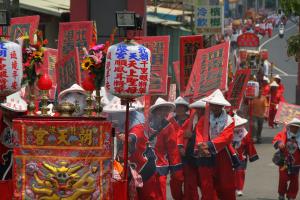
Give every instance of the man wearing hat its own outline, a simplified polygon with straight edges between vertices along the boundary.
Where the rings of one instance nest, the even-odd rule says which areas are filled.
[[[198,160],[194,152],[194,148],[196,140],[196,128],[198,123],[201,123],[200,119],[204,119],[203,118],[205,111],[205,107],[206,103],[201,100],[199,100],[189,105],[191,112],[190,118],[186,121],[188,121],[188,125],[186,129],[181,129],[179,132],[180,138],[179,136],[178,145],[181,150],[182,154],[183,165],[184,177],[184,200],[198,200],[199,198],[198,189],[198,185],[200,188],[200,177],[198,171]]]
[[[277,111],[278,105],[281,101],[284,101],[284,99],[283,95],[280,95],[278,91],[278,88],[279,86],[276,81],[273,81],[270,85],[270,99],[269,116],[269,127],[274,128],[275,124],[276,125],[278,124],[274,123],[275,116]]]
[[[162,200],[166,200],[166,186],[167,174],[171,171],[171,178],[179,180],[179,181],[183,179],[182,171],[180,170],[182,166],[178,148],[177,147],[177,135],[173,125],[166,120],[167,117],[170,112],[174,111],[175,107],[174,103],[168,102],[161,98],[158,98],[155,103],[155,104],[150,107],[149,130],[148,133],[149,141],[154,150],[156,158],[156,177],[158,178],[159,182],[160,191],[156,191],[162,194]]]
[[[246,169],[247,165],[247,161],[253,162],[259,159],[252,139],[251,136],[246,129],[245,126],[248,121],[247,119],[242,118],[236,114],[234,116],[235,125],[234,132],[233,145],[236,150],[238,153],[239,159],[241,163],[240,166],[235,169],[236,192],[238,196],[242,196],[243,195],[243,191],[245,179]]]
[[[274,78],[274,82],[275,80],[278,85],[278,95],[283,96],[284,94],[285,89],[284,86],[281,81],[281,77],[277,74]]]
[[[205,162],[201,163],[199,168],[199,172],[201,176],[201,182],[202,200],[215,200],[219,199],[224,200],[236,200],[235,191],[234,171],[233,170],[231,156],[227,147],[231,144],[233,138],[234,124],[234,120],[225,111],[224,107],[231,105],[224,97],[221,91],[218,89],[209,96],[201,100],[209,104],[209,109],[210,111],[208,119],[205,119],[203,124],[196,128],[197,137],[196,142],[200,156],[200,157],[205,158]]]
[[[262,95],[268,97],[269,97],[270,92],[269,79],[268,77],[264,76],[263,79],[262,86],[261,91],[262,89]]]
[[[289,122],[286,126],[286,130],[281,131],[274,137],[273,142],[274,147],[279,150],[284,157],[284,163],[279,165],[279,184],[278,186],[279,200],[284,200],[286,195],[288,200],[295,200],[298,192],[299,179],[300,157],[300,119],[295,118]]]
[[[13,148],[16,144],[17,140],[16,136],[18,135],[12,129],[12,120],[23,115],[27,110],[27,104],[21,97],[19,92],[18,92],[6,97],[6,103],[1,103],[0,120],[0,157],[3,159],[0,159],[0,200],[12,199],[13,193],[12,173],[13,153]]]
[[[179,96],[174,102],[176,108],[175,109],[175,117],[171,117],[169,120],[173,125],[175,129],[177,136],[177,142],[180,140],[184,141],[183,140],[183,134],[179,134],[181,130],[186,130],[188,127],[189,119],[188,121],[189,116],[187,113],[189,109],[189,104],[184,98]],[[183,182],[185,181],[178,179],[173,179],[173,177],[170,181],[170,186],[171,192],[173,199],[178,200],[179,200],[183,199],[183,195],[184,195],[182,188],[183,188]],[[181,145],[177,146],[179,147],[180,155],[183,156],[185,152],[183,147]],[[184,169],[179,169],[182,170]]]

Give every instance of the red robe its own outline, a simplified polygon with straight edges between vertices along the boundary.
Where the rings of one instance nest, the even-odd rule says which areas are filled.
[[[268,96],[270,93],[270,88],[269,84],[267,84],[263,86],[262,89],[262,95],[264,96]]]
[[[275,91],[271,92],[270,100],[269,115],[269,126],[273,128],[274,126],[274,120],[276,115],[277,109],[278,104],[282,101],[284,102],[285,101],[283,95],[281,95],[278,89]]]
[[[285,89],[283,84],[281,83],[280,82],[278,87],[277,92],[279,96],[283,96],[284,94]]]
[[[288,198],[295,199],[297,195],[299,186],[299,180],[300,156],[300,151],[297,145],[297,149],[291,156],[288,152],[286,147],[282,150],[280,150],[286,161],[289,161],[290,167],[284,166],[279,166],[279,178],[278,193],[281,195],[286,195]],[[275,149],[278,149],[278,145],[282,142],[286,146],[288,141],[287,136],[287,132],[285,131],[281,131],[274,137],[273,142]]]
[[[223,131],[218,134],[218,136],[213,139],[210,138],[204,130],[204,119],[199,119],[202,121],[197,124],[196,133],[196,144],[198,145],[202,142],[207,143],[210,152],[212,156],[210,157],[200,158],[202,163],[199,168],[199,172],[201,176],[201,182],[202,200],[215,200],[219,199],[234,200],[236,199],[235,192],[235,185],[234,172],[232,166],[231,156],[227,148],[228,145],[231,144],[233,138],[234,120],[224,128]],[[232,118],[227,114],[227,119]]]

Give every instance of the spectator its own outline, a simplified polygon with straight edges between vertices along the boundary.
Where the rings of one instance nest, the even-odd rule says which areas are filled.
[[[261,134],[263,126],[264,119],[266,110],[268,109],[268,105],[269,105],[266,97],[261,94],[262,92],[261,90],[259,93],[259,96],[252,101],[253,115],[252,120],[253,118],[252,125],[253,137],[255,137],[257,143],[261,143]]]

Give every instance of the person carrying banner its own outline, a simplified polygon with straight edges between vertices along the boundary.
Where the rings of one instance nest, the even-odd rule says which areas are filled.
[[[154,153],[156,157],[156,177],[159,181],[159,188],[157,192],[162,194],[161,199],[166,200],[166,182],[168,173],[171,172],[171,179],[178,181],[182,181],[183,177],[182,170],[180,170],[182,167],[179,151],[177,145],[177,134],[172,123],[167,120],[167,115],[175,109],[175,104],[168,102],[161,98],[158,98],[155,103],[155,104],[150,107],[149,126],[149,132],[148,130],[150,146],[154,149]]]
[[[294,118],[287,124],[286,129],[280,132],[274,137],[273,142],[274,148],[280,150],[275,153],[281,158],[278,163],[273,157],[273,161],[279,166],[279,183],[278,188],[279,200],[285,200],[285,194],[288,200],[295,200],[297,196],[299,186],[299,181],[300,155],[300,119]]]
[[[201,100],[198,100],[190,105],[191,113],[190,117],[187,121],[187,126],[179,131],[178,141],[177,142],[179,147],[183,162],[184,182],[184,200],[198,200],[199,198],[198,189],[198,185],[200,188],[200,177],[198,173],[198,160],[194,152],[194,148],[195,144],[196,136],[195,128],[200,119],[204,116],[206,103]]]
[[[234,119],[226,113],[224,107],[231,105],[224,97],[221,91],[218,89],[209,96],[201,100],[209,104],[209,116],[197,124],[196,133],[196,143],[200,157],[200,163],[199,172],[201,176],[201,180],[200,182],[202,194],[202,200],[215,200],[219,199],[224,200],[236,200],[235,191],[234,171],[233,170],[231,156],[227,147],[232,143],[234,127]]]
[[[20,97],[20,91],[6,97],[6,103],[1,103],[0,120],[0,158],[1,156],[0,163],[0,200],[4,200],[13,199],[13,187],[12,176],[13,154],[13,149],[18,141],[17,140],[17,134],[12,128],[12,120],[25,114],[27,110],[27,103]]]
[[[253,162],[259,159],[254,145],[251,136],[251,134],[246,130],[245,125],[246,124],[248,120],[240,117],[236,114],[234,116],[235,125],[234,132],[233,145],[236,150],[237,150],[239,158],[241,162],[241,165],[237,168],[235,170],[235,180],[236,192],[238,196],[243,196],[243,191],[245,179],[246,169],[247,165],[247,161]]]
[[[269,127],[274,128],[274,126],[278,126],[277,125],[274,121],[278,106],[278,103],[279,105],[280,101],[284,101],[284,99],[282,95],[278,92],[278,88],[279,86],[276,81],[273,81],[270,85],[270,100],[269,117]]]

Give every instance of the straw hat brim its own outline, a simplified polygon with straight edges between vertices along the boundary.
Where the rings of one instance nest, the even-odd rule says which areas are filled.
[[[175,110],[175,104],[168,102],[164,103],[162,103],[155,105],[151,106],[150,109],[151,114],[156,108],[163,107],[169,107],[171,112]]]

